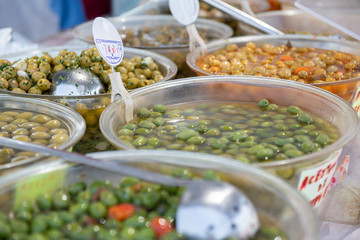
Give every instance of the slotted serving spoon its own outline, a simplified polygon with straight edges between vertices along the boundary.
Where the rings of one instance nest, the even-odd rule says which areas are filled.
[[[68,152],[30,143],[7,138],[0,138],[0,145],[28,151],[39,152],[47,155],[56,156],[69,161],[82,164],[109,171],[135,177],[147,181],[164,185],[173,186],[187,186],[184,192],[176,214],[176,230],[191,238],[197,239],[216,240],[224,239],[230,237],[235,237],[241,239],[246,239],[255,234],[259,227],[259,220],[255,208],[247,197],[235,187],[230,184],[224,182],[199,180],[189,180],[177,179],[169,176],[140,169],[114,162],[101,160],[92,158],[82,155]]]
[[[97,76],[90,72],[80,68],[76,69],[65,69],[58,72],[49,77],[52,79],[52,85],[50,89],[50,95],[64,96],[75,95],[73,96],[90,95],[94,95],[104,93],[105,89],[99,78]]]

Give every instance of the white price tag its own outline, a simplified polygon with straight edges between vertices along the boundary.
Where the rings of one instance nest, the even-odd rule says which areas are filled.
[[[323,161],[324,163],[306,170],[302,171],[299,178],[298,189],[313,206],[313,207],[317,207],[322,201],[325,197],[326,194],[329,189],[331,182],[337,166],[338,159],[341,153],[342,148],[334,154],[330,155],[327,159]]]
[[[117,66],[122,61],[124,54],[123,44],[122,41],[118,41],[103,39],[95,39],[95,43],[101,56],[108,62],[112,64],[109,65],[112,65]]]
[[[353,101],[352,106],[354,108],[360,118],[360,86],[357,90],[355,95],[354,95],[355,97]]]

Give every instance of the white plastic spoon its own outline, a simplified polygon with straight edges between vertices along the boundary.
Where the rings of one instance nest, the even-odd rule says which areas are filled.
[[[171,12],[173,16],[178,22],[186,27],[189,37],[189,45],[190,51],[195,51],[195,50],[200,52],[202,56],[205,56],[207,50],[205,41],[201,37],[198,32],[194,23],[198,17],[199,11],[199,0],[169,0],[169,7]]]
[[[102,57],[111,67],[112,71],[109,75],[111,83],[112,88],[111,101],[113,102],[118,95],[122,96],[125,102],[125,121],[128,122],[132,120],[134,111],[132,98],[125,88],[122,81],[121,76],[119,72],[115,72],[114,67],[121,63],[124,55],[124,49],[123,45],[122,40],[117,30],[110,21],[102,17],[98,17],[94,20],[92,29],[94,41],[99,52]]]

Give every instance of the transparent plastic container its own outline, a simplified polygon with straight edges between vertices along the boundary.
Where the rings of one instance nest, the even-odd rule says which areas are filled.
[[[345,38],[349,38],[349,36],[331,25],[326,23],[311,15],[299,9],[292,9],[288,10],[270,11],[256,14],[257,18],[265,22],[279,30],[285,33],[304,34],[309,34],[323,36],[339,35]],[[239,23],[241,29],[243,34],[247,35],[264,34],[247,25]]]
[[[301,9],[319,19],[324,22],[357,39],[360,40],[360,28],[357,24],[359,15],[360,7],[360,2],[357,0],[344,0],[340,1],[328,0],[318,0],[314,1],[310,0],[298,0],[295,2],[295,6]]]
[[[119,31],[125,33],[130,30],[135,32],[143,31],[145,28],[149,28],[151,35],[155,35],[159,36],[163,35],[163,32],[159,32],[159,27],[178,28],[183,28],[185,31],[185,27],[179,23],[170,15],[141,15],[139,16],[117,17],[108,19]],[[177,64],[179,72],[178,74],[187,75],[189,71],[186,64],[186,55],[189,51],[189,47],[188,44],[166,44],[159,46],[148,46],[142,45],[132,46],[128,45],[124,42],[125,47],[126,46],[149,50],[165,56],[169,58]],[[233,30],[225,24],[211,20],[198,18],[195,24],[200,34],[204,34],[208,37],[204,40],[211,39],[213,40],[227,38],[233,36]],[[89,43],[93,43],[92,32],[92,21],[89,21],[78,26],[73,29],[73,33],[74,37]]]
[[[147,151],[118,151],[98,153],[89,155],[107,161],[116,161],[123,164],[127,164],[159,173],[170,174],[176,169],[187,169],[194,175],[201,175],[206,171],[210,169],[217,173],[221,179],[234,185],[246,194],[255,206],[259,214],[270,218],[293,240],[319,240],[319,226],[317,218],[313,210],[300,194],[283,181],[260,169],[249,165],[235,163],[222,158],[204,154],[172,151]],[[60,160],[42,164],[37,164],[17,171],[12,174],[0,178],[1,210],[7,212],[22,199],[33,200],[36,194],[52,192],[56,189],[68,186],[72,183],[79,181],[90,183],[95,180],[108,180],[117,186],[123,175],[110,172],[83,165],[73,165]],[[41,188],[36,188],[37,184],[43,184]]]
[[[305,193],[310,201],[314,200],[318,193],[317,191],[307,191],[306,177],[313,174],[316,169],[323,167],[337,161],[337,157],[343,146],[349,142],[355,135],[357,129],[358,121],[356,113],[347,102],[335,95],[321,89],[309,85],[288,81],[277,80],[270,78],[243,76],[209,76],[175,80],[135,91],[131,94],[134,101],[134,108],[151,107],[156,104],[171,105],[182,103],[209,101],[224,101],[257,102],[261,99],[265,98],[274,103],[285,106],[296,105],[302,109],[328,121],[336,126],[339,130],[340,136],[337,141],[321,150],[316,152],[291,159],[276,161],[253,163],[255,165],[264,169],[285,179],[292,185]],[[103,134],[111,144],[120,149],[131,149],[131,147],[120,140],[117,136],[117,131],[119,127],[125,124],[124,115],[124,101],[115,101],[105,109],[100,119],[100,128]],[[332,178],[333,172],[329,172],[329,177]],[[306,185],[302,187],[303,182]]]
[[[85,131],[86,126],[84,120],[81,115],[72,109],[65,106],[52,101],[43,100],[38,98],[37,99],[33,98],[26,98],[2,94],[0,94],[0,108],[1,112],[6,111],[21,111],[32,112],[40,114],[44,114],[51,117],[52,119],[56,119],[62,122],[64,128],[68,131],[69,139],[64,143],[59,146],[58,149],[65,150],[70,150],[82,137]],[[32,163],[43,158],[39,153],[37,156],[25,159],[20,161],[7,163],[0,165],[0,170],[2,175],[6,170],[12,170],[17,167],[21,167],[27,164]]]
[[[1,89],[0,90],[0,94],[8,94],[14,96],[25,97],[35,99],[44,99],[59,102],[75,109],[87,120],[87,126],[96,126],[101,113],[110,102],[111,97],[110,93],[92,95],[74,96],[76,95],[68,96],[42,95],[23,93],[17,93]],[[169,59],[161,55],[145,50],[125,47],[124,52],[124,58],[131,58],[136,56],[145,57],[150,57],[159,65],[159,70],[164,77],[161,81],[166,81],[172,79],[177,74],[177,65]],[[41,48],[34,50],[19,52],[0,56],[0,59],[6,59],[12,62],[30,57],[36,55],[40,56],[45,52],[53,56],[57,56],[60,51],[64,49],[75,52],[79,55],[82,51],[95,46],[91,45],[87,45],[83,46],[65,46]]]
[[[263,35],[236,37],[227,39],[214,41],[207,44],[208,49],[208,53],[214,52],[217,50],[225,48],[228,44],[236,44],[239,46],[243,46],[249,42],[253,42],[257,45],[262,45],[266,43],[273,45],[286,45],[289,40],[294,47],[311,47],[321,49],[326,49],[338,51],[360,56],[360,44],[356,42],[336,39],[328,37],[322,37],[310,35],[290,35],[276,36]],[[359,78],[349,79],[325,83],[310,84],[329,91],[341,97],[353,105],[356,104],[356,98],[360,85]],[[210,74],[203,71],[196,65],[196,61],[202,57],[195,52],[192,52],[187,55],[187,63],[191,69],[201,76]]]

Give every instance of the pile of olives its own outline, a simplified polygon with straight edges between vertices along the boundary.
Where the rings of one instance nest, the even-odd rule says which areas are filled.
[[[57,148],[62,144],[69,140],[69,133],[63,122],[50,116],[33,112],[25,111],[4,111],[0,113],[0,137],[12,138],[12,139],[55,148]],[[15,151],[14,149],[5,147],[7,148],[0,148],[0,164],[7,164],[5,163],[15,162],[34,157],[37,153],[25,151]]]
[[[100,78],[105,87],[107,92],[111,92],[111,85],[109,75],[112,71],[109,65],[104,61],[95,46],[81,52],[80,57],[77,53],[65,49],[60,51],[57,56],[53,57],[46,53],[40,56],[34,56],[20,61],[13,64],[9,61],[5,59],[0,59],[0,88],[15,92],[34,94],[48,94],[52,84],[51,79],[53,74],[64,69],[74,69],[81,68],[90,71]],[[142,58],[138,56],[129,59],[124,59],[114,70],[121,73],[122,80],[126,89],[133,89],[146,86],[162,80],[164,77],[159,70],[159,66],[155,63],[151,57]]]
[[[258,103],[226,102],[210,102],[180,104],[175,106],[154,105],[152,109],[142,108],[137,109],[137,117],[134,121],[121,126],[117,131],[118,138],[125,144],[140,149],[162,149],[192,151],[208,153],[234,158],[242,162],[251,163],[283,160],[298,157],[318,151],[339,139],[339,132],[336,126],[323,119],[308,113],[296,106],[281,107],[262,98]]]

